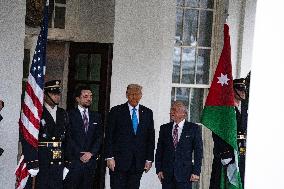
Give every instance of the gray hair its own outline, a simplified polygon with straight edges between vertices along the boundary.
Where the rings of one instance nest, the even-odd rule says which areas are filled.
[[[138,84],[129,84],[127,87],[127,91],[130,90],[138,90],[142,92],[142,86]]]
[[[176,106],[182,109],[186,115],[188,115],[188,111],[187,107],[184,103],[183,101],[177,100],[175,102],[174,100],[171,107]]]

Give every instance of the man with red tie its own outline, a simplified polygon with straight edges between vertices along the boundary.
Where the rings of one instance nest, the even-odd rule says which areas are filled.
[[[152,166],[152,163],[154,159],[155,135],[153,116],[152,110],[138,103],[142,97],[142,87],[137,84],[131,84],[127,86],[126,95],[128,102],[111,108],[108,119],[108,122],[106,130],[106,145],[105,156],[107,160],[107,165],[110,170],[110,185],[112,189],[139,189],[141,176],[142,178],[143,171],[148,172]]]
[[[183,102],[179,101],[175,101],[172,105],[170,112],[172,122],[165,124],[160,127],[159,137],[157,147],[155,158],[156,173],[157,173],[159,179],[162,184],[162,189],[191,189],[192,182],[198,181],[201,170],[201,163],[203,155],[203,148],[201,132],[201,128],[197,124],[190,122],[186,121],[187,115],[187,109]],[[193,162],[192,155],[194,155],[194,164]]]

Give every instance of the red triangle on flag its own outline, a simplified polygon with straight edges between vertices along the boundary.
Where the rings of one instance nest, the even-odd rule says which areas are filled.
[[[205,105],[206,106],[234,106],[234,102],[233,81],[232,75],[231,54],[231,48],[230,43],[229,26],[226,24],[224,24],[224,44],[223,48],[214,76],[213,80],[211,84]]]

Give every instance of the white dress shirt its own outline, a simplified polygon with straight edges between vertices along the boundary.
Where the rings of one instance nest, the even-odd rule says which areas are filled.
[[[45,108],[46,108],[51,115],[55,123],[56,123],[56,117],[57,105],[53,106],[55,107],[53,108],[46,103],[44,103]]]
[[[86,111],[86,116],[87,118],[89,123],[89,117],[88,108],[84,108],[79,105],[78,104],[78,108],[81,114],[82,119],[85,119],[83,118],[84,114],[84,111]]]
[[[136,107],[132,107],[128,102],[128,105],[130,113],[131,118],[132,120],[133,108],[137,109],[136,110],[136,114],[138,122],[139,125],[139,103]]]
[[[185,121],[185,119],[183,120],[178,124],[177,123],[174,122],[172,130],[172,137],[173,135],[173,134],[175,127],[176,124],[178,125],[178,129],[177,127],[178,131],[178,141],[179,141],[183,128]]]

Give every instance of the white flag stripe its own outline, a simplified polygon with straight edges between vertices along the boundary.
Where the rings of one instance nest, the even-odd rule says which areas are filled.
[[[28,78],[28,81],[37,97],[42,104],[43,102],[43,89],[40,88],[36,82],[33,76],[30,74]]]
[[[22,111],[21,116],[21,120],[24,126],[32,136],[36,139],[38,139],[38,136],[39,130],[34,127],[34,126],[25,115]]]
[[[18,170],[20,166],[22,161],[23,161],[24,157],[24,155],[21,155],[21,157],[18,164],[16,169],[15,172],[16,174],[17,168]]]
[[[16,189],[24,189],[24,188],[26,185],[26,183],[29,177],[29,174],[28,176],[21,180],[19,187]]]
[[[24,102],[26,105],[27,107],[28,105],[29,110],[33,113],[34,117],[38,120],[40,120],[38,114],[38,110],[35,105],[34,105],[32,100],[30,96],[29,96],[27,92],[25,92],[25,97]]]

